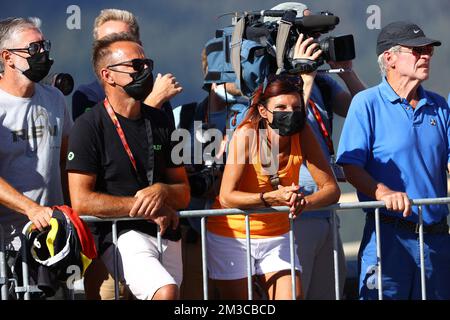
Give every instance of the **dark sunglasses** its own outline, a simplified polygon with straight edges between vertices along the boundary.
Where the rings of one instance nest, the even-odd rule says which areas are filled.
[[[111,69],[112,67],[123,66],[131,67],[137,72],[141,72],[145,67],[146,65],[150,70],[148,71],[153,71],[153,60],[149,59],[141,59],[137,58],[131,60],[122,62],[115,64],[107,66],[107,68],[113,71],[123,73],[130,73],[128,72],[121,71],[119,70]]]
[[[6,49],[7,51],[16,52],[26,52],[31,56],[33,56],[38,53],[42,50],[46,52],[49,52],[51,48],[51,42],[48,40],[43,40],[41,41],[31,42],[27,48],[18,48]]]
[[[293,85],[298,89],[299,93],[303,92],[303,81],[301,77],[287,74],[281,74],[277,75],[271,74],[267,77],[266,77],[263,83],[263,87],[262,94],[264,94],[268,86],[274,82],[279,81],[289,82],[289,83]]]
[[[417,56],[427,55],[432,56],[434,53],[434,46],[421,46],[419,47],[410,47],[411,51],[407,51],[399,50],[400,52],[407,53],[411,53]]]

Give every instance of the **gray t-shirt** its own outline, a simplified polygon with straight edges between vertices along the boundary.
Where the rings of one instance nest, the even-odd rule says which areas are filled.
[[[0,176],[13,186],[17,190],[38,203],[47,206],[63,204],[60,170],[60,157],[62,138],[68,136],[72,121],[66,106],[65,100],[61,92],[54,88],[46,85],[36,84],[34,95],[30,98],[16,97],[0,89]],[[20,242],[17,237],[28,220],[26,216],[13,211],[0,204],[0,222],[6,234],[7,243],[12,242],[16,251],[20,246]]]

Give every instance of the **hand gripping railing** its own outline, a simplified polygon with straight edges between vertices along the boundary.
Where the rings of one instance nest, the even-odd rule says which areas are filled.
[[[202,250],[203,294],[204,300],[208,299],[207,253],[206,246],[206,218],[210,216],[233,215],[245,215],[246,232],[248,293],[248,298],[253,299],[250,247],[251,240],[248,214],[281,213],[285,213],[289,211],[289,207],[274,207],[272,208],[258,208],[246,210],[236,209],[220,209],[180,211],[178,216],[183,218],[192,217],[201,217],[201,242]],[[375,209],[375,218],[378,268],[377,279],[378,296],[380,300],[383,299],[382,290],[382,268],[379,209],[385,207],[384,201],[373,201],[371,202],[339,203],[325,208],[315,210],[331,210],[333,213],[332,217],[333,231],[333,254],[335,282],[335,294],[336,300],[342,299],[340,295],[338,241],[338,232],[336,218],[336,211],[356,209]],[[422,299],[426,299],[426,283],[424,261],[423,229],[422,206],[437,204],[450,204],[450,198],[436,198],[434,199],[418,199],[412,200],[412,206],[419,206],[419,233]],[[295,299],[296,285],[295,279],[294,260],[295,255],[293,229],[292,219],[290,219],[290,229],[289,233],[292,283],[292,298]],[[92,217],[82,217],[86,221],[120,221],[133,219],[134,218],[111,219],[100,219]],[[116,299],[118,296],[118,285],[116,281]],[[117,270],[117,264],[114,269]]]
[[[289,212],[289,207],[274,207],[272,208],[258,208],[245,210],[237,209],[219,209],[179,211],[179,218],[196,217],[201,217],[201,242],[202,250],[203,294],[204,300],[208,299],[207,253],[206,246],[206,218],[211,216],[234,215],[245,215],[246,232],[248,293],[248,298],[253,300],[250,246],[251,242],[249,222],[249,214],[264,214],[271,213],[276,214]],[[375,226],[377,249],[377,279],[378,299],[383,300],[382,277],[382,265],[380,231],[380,214],[379,209],[385,207],[384,202],[380,201],[366,202],[342,203],[310,211],[323,210],[329,210],[333,212],[332,218],[333,230],[333,254],[335,282],[335,292],[336,300],[340,299],[339,271],[338,240],[338,232],[336,220],[336,211],[359,209],[375,209]],[[411,200],[412,206],[418,206],[419,222],[419,244],[420,258],[422,299],[426,300],[426,283],[424,257],[423,226],[422,206],[438,204],[450,204],[450,197],[445,198],[423,199]],[[82,219],[87,222],[112,222],[113,243],[115,247],[114,254],[114,276],[116,280],[118,279],[118,271],[117,232],[117,224],[123,221],[135,220],[137,218],[102,219],[89,216],[83,216]],[[296,289],[294,263],[295,254],[292,217],[290,217],[290,229],[289,234],[292,284],[292,299],[296,298]],[[29,286],[28,278],[28,267],[25,259],[22,264],[23,268],[25,299],[29,299],[29,293],[33,288]],[[158,249],[162,258],[161,238],[158,230]],[[117,300],[119,296],[118,281],[115,281],[115,296]],[[22,245],[22,249],[26,251],[26,245]],[[0,240],[2,234],[0,228]],[[26,230],[25,226],[24,235]]]

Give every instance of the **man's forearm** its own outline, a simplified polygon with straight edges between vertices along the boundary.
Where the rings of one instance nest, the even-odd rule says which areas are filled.
[[[189,205],[190,197],[190,191],[189,187],[185,184],[184,183],[181,183],[177,184],[166,184],[170,200],[166,204],[176,210],[185,208]]]
[[[345,72],[341,74],[340,75],[340,76],[345,83],[352,97],[356,95],[359,92],[366,89],[366,85],[361,81],[356,73],[353,70],[349,72]]]
[[[155,95],[150,94],[144,101],[145,104],[149,106],[157,109],[161,109],[162,105],[163,105],[164,101],[165,100],[160,97],[156,97]]]
[[[334,184],[324,185],[321,189],[305,197],[307,201],[307,206],[306,204],[305,210],[310,210],[319,208],[333,204],[338,202],[341,193],[339,187]]]
[[[25,196],[14,188],[7,182],[4,179],[0,178],[0,204],[1,204],[15,211],[25,215],[27,211],[34,207],[39,206],[37,203]]]
[[[136,200],[134,197],[128,197],[114,196],[101,193],[93,192],[89,192],[84,197],[77,199],[74,196],[72,199],[72,206],[75,211],[80,215],[87,215],[99,217],[103,218],[112,217],[124,217],[128,215],[133,205]]]
[[[301,75],[303,82],[303,94],[304,104],[307,105],[308,105],[308,101],[311,95],[314,84],[315,72],[313,73],[305,74],[301,74]]]
[[[383,184],[374,180],[365,169],[355,165],[343,165],[344,172],[347,179],[358,191],[373,199],[377,199],[378,194],[380,191],[385,192],[387,187]]]

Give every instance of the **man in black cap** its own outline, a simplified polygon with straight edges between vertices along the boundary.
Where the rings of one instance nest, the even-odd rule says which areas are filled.
[[[423,296],[421,282],[419,230],[419,221],[423,218],[426,294],[427,299],[450,299],[450,239],[446,218],[449,212],[446,205],[423,206],[421,214],[418,207],[412,207],[410,199],[447,197],[447,172],[450,160],[450,110],[444,98],[423,88],[420,84],[429,78],[431,60],[435,46],[440,46],[441,42],[426,37],[419,26],[406,22],[394,22],[383,28],[378,37],[376,50],[383,77],[381,84],[361,92],[353,98],[344,126],[338,150],[338,163],[343,165],[347,179],[357,190],[360,201],[380,200],[385,202],[386,207],[380,210],[380,227],[383,297],[389,299],[419,299]],[[359,254],[359,264],[360,278],[359,291],[361,299],[375,299],[379,296],[377,278],[380,270],[376,252],[374,209],[367,209],[366,223]]]

